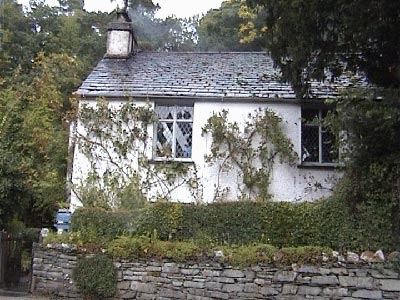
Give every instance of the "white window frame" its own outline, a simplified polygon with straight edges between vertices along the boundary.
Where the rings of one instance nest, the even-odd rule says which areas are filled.
[[[190,104],[183,104],[155,103],[155,110],[157,114],[157,107],[163,106],[168,107],[174,107],[173,114],[173,119],[168,119],[158,118],[157,122],[154,124],[153,147],[153,160],[162,162],[167,161],[189,162],[193,161],[192,157],[193,153],[193,133],[194,111],[194,105],[189,103]],[[176,135],[178,123],[188,123],[192,124],[192,139],[190,147],[191,148],[190,153],[190,157],[176,157]],[[157,156],[157,152],[158,134],[157,136],[158,125],[160,122],[169,123],[173,123],[172,138],[172,152],[171,156],[162,156],[164,157]],[[192,107],[192,114],[191,119],[177,119],[177,115],[178,107]]]

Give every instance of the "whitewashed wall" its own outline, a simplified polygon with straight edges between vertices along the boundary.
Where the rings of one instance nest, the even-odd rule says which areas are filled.
[[[295,103],[241,103],[219,102],[195,102],[194,107],[193,134],[192,159],[197,168],[204,202],[213,202],[217,180],[218,166],[205,162],[205,156],[209,151],[212,141],[211,136],[202,136],[202,129],[211,115],[224,109],[229,111],[228,120],[244,124],[249,113],[253,113],[260,107],[267,107],[276,112],[284,120],[283,127],[284,132],[293,142],[295,151],[300,155],[301,145],[301,107]],[[275,162],[270,188],[273,199],[279,201],[295,201],[314,200],[329,195],[330,191],[340,174],[332,170],[312,168],[301,168]],[[240,195],[240,189],[241,179],[236,172],[230,171],[220,175],[220,188],[229,187],[229,192],[225,196],[226,200],[236,200]],[[87,174],[89,163],[78,147],[75,147],[73,162],[73,169],[72,180],[73,184],[77,184],[83,180]],[[185,202],[195,201],[187,187],[180,187],[171,194],[171,200]],[[72,209],[81,204],[76,196],[72,191],[71,202]],[[109,105],[118,106],[123,102],[113,100]],[[80,103],[87,103],[94,105],[96,101],[85,100]],[[148,148],[147,155],[150,160],[152,157],[152,150]],[[77,130],[83,133],[83,127],[78,123]],[[148,195],[151,198],[158,194],[154,191]],[[152,137],[153,126],[149,126],[149,132]],[[137,105],[145,105],[143,101]]]

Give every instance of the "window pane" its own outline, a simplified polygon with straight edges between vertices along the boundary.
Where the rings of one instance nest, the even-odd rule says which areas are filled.
[[[192,123],[184,122],[186,123],[179,122],[177,123],[176,134],[176,157],[179,158],[189,158],[191,157],[192,147]]]
[[[159,119],[174,119],[174,106],[156,106],[156,112]]]
[[[311,126],[303,125],[302,128],[302,161],[305,162],[319,162],[319,127],[317,126]]]
[[[171,156],[172,154],[173,132],[173,122],[159,122],[157,128],[157,133],[156,152],[156,156],[158,157],[162,157]]]
[[[193,107],[185,106],[178,106],[177,108],[176,106],[177,112],[177,119],[180,120],[192,120],[193,111]]]
[[[338,152],[335,146],[335,141],[334,136],[331,132],[327,130],[323,130],[322,135],[322,162],[334,162],[338,157]]]

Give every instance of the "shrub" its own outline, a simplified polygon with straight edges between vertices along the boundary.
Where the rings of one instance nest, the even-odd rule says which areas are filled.
[[[269,263],[273,261],[274,255],[277,250],[276,248],[270,245],[266,244],[255,244],[253,245],[242,246],[236,247],[223,247],[217,249],[221,249],[224,255],[223,261],[235,266],[245,267],[255,265],[259,263]]]
[[[146,237],[136,237],[122,236],[115,239],[108,244],[107,250],[110,255],[114,257],[125,258],[134,257],[136,258],[143,257],[146,252],[147,254],[150,243],[150,239]]]
[[[73,270],[73,279],[83,296],[88,299],[98,300],[114,296],[117,291],[117,274],[111,259],[103,255],[95,255],[91,257],[85,257],[78,260],[76,266]]]
[[[151,204],[142,211],[126,212],[111,212],[98,209],[80,209],[73,216],[73,232],[77,234],[81,243],[101,242],[103,246],[116,237],[128,234],[138,236],[156,237],[163,241],[193,241],[201,248],[210,248],[214,245],[247,245],[257,243],[266,243],[278,247],[316,246],[327,247],[338,250],[351,250],[356,251],[368,249],[382,249],[387,251],[395,249],[394,239],[391,233],[391,223],[387,216],[390,209],[376,201],[360,203],[353,211],[345,200],[344,193],[348,193],[348,189],[339,187],[335,195],[327,199],[314,202],[293,203],[289,202],[258,202],[244,201],[221,203],[215,203],[204,205],[158,202]]]
[[[263,215],[263,204],[249,201],[240,201],[238,202],[216,203],[205,205],[196,205],[162,202],[158,202],[151,205],[147,208],[146,213],[141,216],[142,221],[139,223],[137,233],[141,235],[145,234],[150,235],[156,232],[159,239],[164,240],[184,240],[202,238],[207,237],[212,242],[219,244],[245,244],[261,240],[264,234]]]
[[[196,245],[192,242],[177,242],[163,241],[152,239],[145,237],[132,237],[124,236],[116,239],[110,243],[107,249],[109,254],[114,257],[123,258],[127,258],[131,257],[138,258],[152,258],[165,259],[163,258],[171,259],[177,262],[181,262],[197,258],[203,255],[201,248]]]
[[[140,211],[131,211],[113,212],[98,208],[81,208],[76,210],[72,216],[72,231],[78,233],[79,233],[81,240],[85,243],[97,243],[104,244],[118,236],[130,231],[134,231],[136,226],[135,221],[138,215],[140,215]]]
[[[321,263],[323,260],[323,254],[328,255],[332,254],[332,249],[326,247],[310,246],[306,246],[302,247],[293,247],[283,248],[275,254],[275,261],[284,265],[289,265],[295,263],[308,263],[312,264]]]

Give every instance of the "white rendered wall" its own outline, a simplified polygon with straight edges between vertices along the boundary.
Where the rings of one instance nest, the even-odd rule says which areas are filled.
[[[202,129],[210,116],[214,113],[220,112],[224,109],[228,111],[228,119],[243,124],[246,120],[249,113],[253,114],[259,107],[268,108],[276,112],[283,120],[283,131],[292,141],[295,150],[299,155],[301,148],[301,109],[299,105],[294,103],[240,103],[218,102],[195,102],[194,107],[193,130],[192,159],[197,169],[201,187],[202,201],[207,202],[214,202],[215,190],[217,183],[218,167],[205,161],[205,157],[210,149],[212,141],[211,136],[202,136]],[[340,174],[332,170],[313,168],[300,168],[296,165],[280,164],[278,160],[274,166],[271,182],[269,189],[275,201],[296,201],[315,200],[329,195],[330,191]],[[229,188],[229,192],[224,195],[225,200],[236,200],[241,194],[240,189],[241,179],[237,172],[231,171],[221,173],[219,184],[221,188]],[[77,146],[74,155],[72,182],[76,184],[84,179],[90,164]],[[185,185],[171,192],[172,201],[190,202],[197,201]],[[72,192],[71,203],[71,209],[81,205]],[[149,193],[150,200],[154,200],[157,194],[156,189]],[[122,101],[112,101],[109,105],[116,106],[121,105]],[[148,149],[147,153],[148,159],[152,160],[152,150]],[[149,136],[153,136],[153,126],[149,126]],[[83,127],[78,123],[77,130],[83,132]],[[95,104],[95,101],[86,101],[84,102]],[[144,105],[147,103],[143,101],[137,105]],[[152,145],[151,141],[147,144]]]

